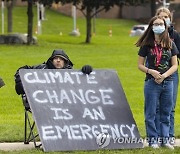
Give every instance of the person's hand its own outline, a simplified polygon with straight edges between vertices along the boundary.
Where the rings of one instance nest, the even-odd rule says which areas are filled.
[[[161,84],[166,77],[166,76],[167,75],[163,74],[162,73],[161,78],[157,79],[155,79],[155,82],[159,84]]]
[[[84,74],[88,74],[89,75],[92,71],[93,70],[92,66],[88,65],[84,65],[81,70]]]
[[[151,69],[149,69],[149,74],[150,74],[157,80],[161,79],[162,76],[159,71]]]

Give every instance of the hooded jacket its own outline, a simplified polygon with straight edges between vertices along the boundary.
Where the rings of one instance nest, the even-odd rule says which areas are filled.
[[[63,68],[61,69],[71,69],[73,68],[73,64],[67,55],[62,49],[57,49],[59,50],[54,50],[52,54],[49,59],[45,62],[41,64],[33,66],[30,66],[26,65],[19,68],[16,72],[14,76],[15,78],[15,88],[16,92],[18,95],[23,94],[25,93],[22,85],[19,73],[20,68],[21,69],[56,69],[54,65],[53,64],[53,58],[57,56],[59,56],[63,58],[65,62],[65,64]]]
[[[54,57],[59,56],[63,58],[65,62],[65,64],[63,68],[61,69],[71,69],[73,68],[73,64],[72,62],[67,55],[62,49],[57,49],[59,50],[54,50],[52,54],[48,60],[42,64],[30,67],[32,68],[30,69],[56,69],[54,65],[53,64],[53,59]]]

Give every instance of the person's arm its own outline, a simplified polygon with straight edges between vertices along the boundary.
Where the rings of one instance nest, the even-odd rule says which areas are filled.
[[[139,55],[138,62],[138,69],[145,73],[148,73],[149,70],[146,66],[145,68],[144,61],[145,63],[145,58],[140,56]]]
[[[145,58],[140,56],[139,55],[138,62],[138,66],[139,70],[140,70],[145,73],[151,74],[155,79],[157,79],[161,78],[161,76],[160,72],[159,72],[156,70],[147,68],[144,64],[145,60]]]
[[[177,70],[178,66],[177,59],[177,55],[176,55],[172,57],[171,60],[171,65],[172,65],[169,70],[168,70],[164,73],[162,74],[161,79],[156,79],[155,81],[160,84],[163,80],[172,74]]]
[[[24,66],[23,66],[19,68],[18,69],[15,74],[14,76],[15,80],[15,88],[16,92],[18,95],[23,94],[25,93],[23,87],[19,73],[19,70],[22,69],[30,69],[33,67],[26,65]]]

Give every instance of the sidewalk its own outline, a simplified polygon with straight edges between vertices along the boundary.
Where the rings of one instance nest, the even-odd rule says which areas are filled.
[[[32,142],[28,143],[30,144],[25,144],[22,142],[16,142],[12,143],[0,143],[0,150],[5,151],[14,151],[17,150],[15,151],[21,150],[25,150],[32,149],[36,148],[34,147],[34,143]],[[175,143],[175,147],[176,146],[180,147],[180,139],[176,139]],[[145,147],[148,145],[144,145]],[[39,144],[38,142],[37,144]]]
[[[13,151],[17,150],[15,151],[22,150],[34,149],[35,147],[34,148],[34,143],[32,142],[28,143],[30,144],[25,144],[22,142],[14,142],[10,143],[0,143],[0,150],[5,151]],[[39,144],[38,141],[37,144]]]

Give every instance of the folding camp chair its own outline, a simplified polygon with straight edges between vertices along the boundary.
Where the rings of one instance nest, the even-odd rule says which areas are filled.
[[[25,94],[24,94],[20,96],[22,96],[23,106],[24,104],[25,116],[25,120],[24,135],[24,144],[29,144],[29,142],[33,141],[34,143],[35,148],[39,148],[42,144],[37,144],[37,137],[40,135],[36,133],[35,130],[35,121],[31,118],[29,117],[33,115],[32,114],[27,98]]]

